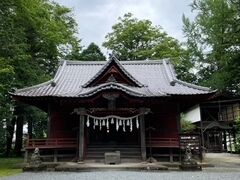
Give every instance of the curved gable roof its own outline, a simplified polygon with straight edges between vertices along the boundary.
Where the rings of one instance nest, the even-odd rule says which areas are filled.
[[[105,90],[119,90],[133,96],[144,97],[158,97],[176,95],[188,95],[207,94],[215,92],[208,88],[194,85],[177,79],[173,67],[168,59],[158,60],[132,61],[119,61],[114,58],[108,61],[61,61],[59,68],[54,78],[47,82],[34,86],[18,90],[13,94],[14,96],[37,97],[44,97],[48,96],[55,97],[88,97],[98,92]],[[98,84],[94,86],[87,86],[90,84],[106,70],[111,62],[114,61],[118,66],[131,81],[135,82],[136,86],[127,85],[115,82],[107,82],[103,84]]]
[[[134,84],[139,87],[141,87],[144,85],[142,84],[131,75],[121,64],[117,58],[113,55],[112,54],[109,61],[107,61],[107,62],[96,74],[83,85],[84,88],[85,86],[85,88],[91,85],[98,78],[103,75],[106,70],[110,68],[112,63],[116,65],[123,73],[128,79],[130,81]]]

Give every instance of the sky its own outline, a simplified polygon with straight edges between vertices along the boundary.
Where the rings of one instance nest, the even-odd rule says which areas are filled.
[[[141,19],[147,19],[152,21],[153,25],[160,25],[166,33],[167,33],[171,36],[183,42],[184,38],[182,31],[182,15],[184,14],[191,19],[193,19],[194,15],[191,11],[191,7],[189,6],[193,0],[53,0],[60,4],[72,9],[74,17],[78,25],[78,37],[82,40],[81,45],[86,47],[92,42],[96,43],[106,54],[106,50],[101,46],[104,41],[105,37],[108,33],[112,31],[111,28],[117,21],[118,17],[122,17],[126,13],[131,12],[136,18]]]

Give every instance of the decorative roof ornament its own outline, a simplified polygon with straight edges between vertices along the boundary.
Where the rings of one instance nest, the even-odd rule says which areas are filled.
[[[111,74],[107,81],[108,82],[117,82],[117,81],[113,74]]]
[[[109,59],[112,59],[120,61],[118,59],[117,57],[117,53],[115,51],[111,51],[113,52],[109,54]]]

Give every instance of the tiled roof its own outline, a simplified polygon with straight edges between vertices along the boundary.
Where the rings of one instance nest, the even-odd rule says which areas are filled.
[[[206,94],[214,92],[209,89],[209,88],[198,86],[178,80],[172,65],[171,64],[168,59],[158,60],[130,61],[119,61],[113,58],[108,61],[61,61],[59,68],[54,78],[47,82],[34,86],[18,90],[12,95],[16,96],[39,97],[43,96],[60,97],[88,97],[104,90],[119,90],[133,96],[142,97],[156,97],[176,95],[187,95]],[[122,84],[115,82],[108,82],[95,86],[88,87],[87,85],[100,74],[109,62],[109,61],[116,61],[128,77],[135,82],[139,86],[133,86]]]
[[[134,82],[137,86],[142,87],[143,85],[137,80],[127,71],[126,70],[121,64],[119,60],[114,56],[111,56],[111,60],[107,61],[107,63],[105,63],[105,64],[100,70],[100,71],[95,74],[88,82],[83,85],[83,87],[87,87],[90,84],[107,69],[110,65],[112,61],[114,61],[127,77]]]

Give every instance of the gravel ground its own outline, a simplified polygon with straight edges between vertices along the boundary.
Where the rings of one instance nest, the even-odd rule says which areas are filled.
[[[140,172],[118,171],[104,171],[102,172],[81,172],[77,173],[67,172],[51,172],[29,173],[22,173],[18,175],[9,177],[2,178],[2,180],[175,180],[173,179],[180,180],[226,180],[240,180],[240,172],[210,172],[206,171],[198,172]]]

